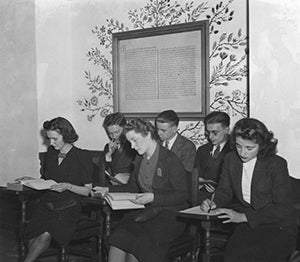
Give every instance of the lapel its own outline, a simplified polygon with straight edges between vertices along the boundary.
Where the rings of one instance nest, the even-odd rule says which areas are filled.
[[[171,151],[177,154],[177,152],[180,152],[180,150],[182,146],[181,147],[182,143],[182,140],[179,133],[178,135],[177,133],[177,136],[172,146]]]
[[[257,189],[259,184],[262,183],[264,183],[265,176],[264,175],[266,174],[265,169],[263,162],[258,159],[257,159],[253,172],[252,180],[251,185],[251,202],[252,204],[254,200],[253,198],[256,193],[256,189]]]
[[[166,163],[165,158],[166,160],[166,155],[168,151],[168,150],[161,146],[160,145],[159,152],[158,160],[157,162],[153,179],[153,185],[157,185],[165,175],[164,168],[164,164]]]
[[[231,182],[233,186],[232,186],[234,190],[236,193],[236,195],[239,200],[244,201],[243,199],[242,192],[242,180],[243,164],[239,157],[238,158],[237,154],[234,154],[234,158],[232,162],[233,163],[232,166],[229,171],[230,172]]]
[[[216,165],[216,160],[218,163],[223,161],[224,157],[225,154],[229,152],[230,148],[230,146],[229,139],[225,144],[221,151],[216,159],[214,159],[211,155],[211,153],[213,149],[213,146],[210,142],[209,144],[210,146],[208,148],[206,164],[206,166],[209,170],[213,165]]]
[[[164,176],[164,168],[163,168],[165,163],[166,155],[168,151],[167,149],[162,146],[163,145],[158,144],[159,148],[159,153],[158,160],[156,165],[155,172],[153,178],[153,184],[158,183],[156,182],[158,178]],[[137,182],[138,180],[138,175],[140,167],[142,160],[143,157],[139,155],[140,156],[137,156],[134,162],[134,169]]]

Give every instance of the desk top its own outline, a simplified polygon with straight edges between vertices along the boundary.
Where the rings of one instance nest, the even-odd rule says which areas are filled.
[[[215,220],[219,220],[218,216],[212,211],[208,213],[201,210],[200,206],[197,206],[183,210],[179,212],[179,216],[182,217],[193,219],[209,221]]]

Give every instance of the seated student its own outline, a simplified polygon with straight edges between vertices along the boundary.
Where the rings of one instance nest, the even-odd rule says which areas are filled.
[[[26,237],[28,240],[28,252],[24,261],[27,262],[35,261],[49,246],[52,238],[61,244],[66,244],[70,241],[77,222],[81,214],[81,206],[80,204],[81,196],[88,196],[92,187],[92,161],[87,152],[74,146],[73,143],[79,138],[73,127],[69,121],[62,117],[58,117],[49,121],[45,121],[43,126],[50,141],[50,145],[46,154],[45,166],[43,176],[44,179],[52,179],[59,183],[51,186],[50,190],[45,190],[41,196],[39,204],[34,211],[32,217],[29,222],[26,232]]]
[[[215,111],[208,114],[204,119],[205,130],[205,134],[209,142],[199,147],[197,151],[195,160],[194,167],[198,169],[199,173],[199,177],[200,187],[198,197],[200,203],[207,198],[214,192],[218,182],[221,171],[221,169],[225,155],[230,151],[229,133],[230,129],[230,118],[228,114],[224,112],[219,112]],[[206,183],[205,180],[211,180],[216,183]]]
[[[106,116],[103,122],[103,126],[110,140],[110,142],[106,144],[104,149],[105,161],[105,167],[108,172],[113,176],[121,176],[120,179],[123,179],[123,182],[127,182],[130,174],[133,168],[133,161],[136,155],[136,151],[132,149],[123,132],[123,129],[126,123],[126,119],[124,115],[117,112],[118,113],[113,113]]]
[[[213,202],[208,199],[202,203],[201,208],[206,211],[217,208],[214,212],[223,220],[223,223],[236,223],[235,231],[229,240],[225,250],[224,262],[252,262],[265,261],[279,262],[286,261],[292,250],[294,249],[296,240],[296,220],[294,214],[289,176],[286,160],[276,154],[276,149],[277,141],[263,123],[258,120],[251,118],[245,118],[238,121],[235,125],[231,135],[236,151],[228,153],[225,157],[219,184],[215,192],[215,196]],[[234,197],[236,199],[234,209],[225,208]]]
[[[188,172],[192,172],[195,157],[196,153],[196,147],[193,142],[181,135],[177,131],[178,129],[179,119],[178,115],[172,110],[167,110],[158,114],[155,120],[155,124],[157,132],[161,141],[162,141],[163,146],[175,153],[182,162],[186,171]]]
[[[174,153],[166,149],[157,143],[157,136],[155,128],[149,121],[141,119],[130,120],[124,128],[125,135],[131,145],[138,153],[134,162],[134,170],[132,175],[130,176],[128,184],[119,186],[110,186],[109,190],[113,191],[135,192],[139,193],[134,203],[145,204],[145,209],[130,211],[126,214],[120,223],[113,231],[109,239],[110,248],[108,262],[132,262],[136,261],[145,262],[154,262],[166,261],[167,252],[171,242],[184,231],[185,225],[176,219],[178,211],[187,207],[187,196],[186,175],[182,163]],[[99,188],[95,195],[105,188]],[[138,221],[139,216],[143,221]],[[144,214],[144,220],[141,218]]]

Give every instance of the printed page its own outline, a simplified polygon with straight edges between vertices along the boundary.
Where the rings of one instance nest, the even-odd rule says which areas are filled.
[[[32,180],[23,181],[23,184],[28,187],[39,190],[43,190],[48,189],[53,185],[58,183],[53,180],[36,179]]]

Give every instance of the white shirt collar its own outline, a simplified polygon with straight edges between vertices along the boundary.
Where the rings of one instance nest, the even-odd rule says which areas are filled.
[[[172,137],[169,141],[168,139],[169,143],[168,146],[171,151],[171,149],[178,135],[177,133],[173,136],[175,137]],[[165,145],[165,140],[164,142],[164,147]]]

